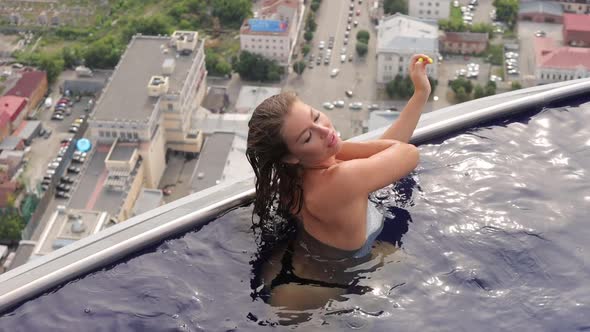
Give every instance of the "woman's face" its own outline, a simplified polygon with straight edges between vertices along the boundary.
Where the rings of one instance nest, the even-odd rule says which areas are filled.
[[[306,104],[301,101],[297,100],[293,104],[290,110],[285,116],[282,131],[282,135],[291,154],[286,157],[285,161],[293,163],[300,163],[303,167],[316,166],[326,166],[321,164],[334,156],[340,150],[342,143],[329,118],[323,113]]]

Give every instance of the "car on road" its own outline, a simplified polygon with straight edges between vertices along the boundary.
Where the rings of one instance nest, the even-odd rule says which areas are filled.
[[[347,26],[346,30],[349,31],[350,31],[352,27],[350,26],[352,25],[347,25]]]
[[[333,69],[332,69],[330,73],[330,77],[335,77],[339,74],[340,70],[341,69],[335,68]]]
[[[360,10],[360,9],[356,11],[356,15],[359,16],[360,16],[361,11]]]
[[[539,30],[535,32],[535,36],[538,37],[544,37],[546,36],[546,32],[543,31],[543,30]]]
[[[351,53],[348,58],[348,61],[351,62],[353,61],[353,54]]]
[[[346,55],[344,54],[343,53],[340,57],[340,59],[341,63],[347,62],[346,61]]]
[[[378,104],[372,104],[368,106],[368,110],[371,111],[378,110],[380,108]]]
[[[62,183],[61,183],[56,186],[56,187],[59,191],[60,190],[68,192],[71,188],[71,185]]]
[[[64,118],[64,116],[62,114],[58,113],[54,113],[51,118],[51,120],[63,120]]]
[[[347,90],[346,89],[345,94],[347,97],[352,97],[353,95],[353,94],[352,90]]]
[[[55,196],[57,198],[61,198],[66,199],[70,198],[70,194],[68,192],[64,191],[56,191]]]
[[[355,20],[353,23],[353,26],[356,27],[358,26],[358,21]]]
[[[363,106],[361,102],[354,102],[349,104],[349,108],[354,110],[358,110],[362,109],[362,105]]]
[[[341,50],[341,54],[345,54],[347,50],[347,48],[346,47],[342,47]]]
[[[347,39],[349,38],[344,38],[343,43],[345,45],[347,45],[349,40]]]
[[[322,41],[320,41],[318,47],[320,50],[324,49],[325,45],[325,43],[322,39]]]
[[[326,102],[321,105],[325,108],[325,109],[330,110],[334,109],[334,104],[333,104],[329,102]]]
[[[70,184],[74,183],[74,179],[72,177],[68,176],[64,176],[62,177],[61,177],[60,181],[63,183]]]
[[[73,133],[77,133],[79,128],[75,126],[71,126],[68,130],[68,132]]]
[[[41,190],[43,191],[47,191],[49,187],[49,184],[42,184],[41,186]]]
[[[316,60],[316,65],[319,65],[317,66],[321,65],[322,59],[321,55],[320,57],[319,55]]]
[[[342,108],[345,106],[345,102],[342,100],[336,100],[338,101],[334,101],[333,103],[335,107]]]
[[[71,166],[67,168],[67,172],[69,173],[73,173],[76,174],[80,173],[81,169],[79,168],[81,167]]]

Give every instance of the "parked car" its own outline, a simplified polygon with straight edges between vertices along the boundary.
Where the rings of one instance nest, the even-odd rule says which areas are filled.
[[[43,184],[42,183],[41,188],[43,191],[47,191],[49,187],[49,184]]]
[[[72,162],[79,163],[84,163],[86,159],[86,158],[81,157],[77,156],[75,156],[72,158]]]
[[[338,101],[334,101],[333,103],[335,107],[342,108],[345,106],[345,102],[342,100],[336,100]]]
[[[74,183],[74,178],[73,178],[69,176],[64,176],[60,178],[60,182],[68,184],[70,184]]]
[[[332,77],[336,77],[338,74],[340,70],[337,68],[335,68],[331,70],[330,75]]]
[[[79,156],[85,158],[86,158],[88,154],[86,153],[88,152],[84,152],[77,150],[73,153],[74,158],[75,156]]]
[[[52,130],[50,129],[46,129],[44,134],[43,135],[44,138],[47,139],[51,136],[52,132]]]
[[[59,167],[60,163],[56,162],[50,162],[48,165],[48,169],[53,170],[57,169]]]
[[[57,198],[61,198],[66,199],[70,198],[70,194],[68,192],[62,191],[56,191],[55,196]]]
[[[59,190],[67,192],[71,189],[71,185],[63,183],[61,183],[59,184],[55,187]]]
[[[51,180],[49,179],[43,179],[41,183],[45,185],[49,185],[51,182]]]
[[[81,170],[80,167],[73,166],[69,166],[67,169],[68,174],[69,173],[73,173],[76,174],[80,173]]]
[[[324,104],[322,105],[325,109],[330,110],[334,109],[334,105],[333,104],[329,102],[324,102],[326,103],[322,103]]]
[[[64,116],[63,115],[58,113],[54,113],[51,118],[53,120],[63,120],[64,118]]]
[[[46,175],[50,175],[51,176],[55,174],[55,169],[47,169],[46,171]]]
[[[340,57],[341,63],[347,62],[346,61],[346,55],[344,54],[343,53]]]
[[[368,110],[371,111],[378,110],[380,108],[379,105],[375,104],[372,104],[368,106]]]
[[[354,102],[349,104],[349,108],[354,110],[358,110],[362,109],[362,103],[360,102]]]
[[[77,133],[78,129],[78,127],[72,126],[68,129],[68,132],[73,133]]]
[[[71,136],[70,138],[66,138],[61,140],[60,143],[69,143],[71,142],[73,138]]]
[[[352,97],[353,95],[353,94],[352,90],[347,90],[346,89],[345,94],[347,97]]]

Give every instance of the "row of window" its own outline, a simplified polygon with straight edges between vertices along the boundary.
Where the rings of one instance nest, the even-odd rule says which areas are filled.
[[[429,6],[432,6],[432,2],[428,2],[427,5],[427,6],[431,7]],[[439,7],[440,4],[437,2],[435,2],[435,6],[438,7]],[[424,2],[420,2],[420,5],[421,7],[424,6]]]
[[[427,10],[426,13],[426,15],[431,15],[431,11],[429,10]],[[439,13],[438,9],[437,11],[436,9],[434,12],[434,15],[438,15]],[[423,10],[419,10],[419,14],[421,15],[425,13],[424,12]]]
[[[277,57],[285,57],[288,55],[285,53],[278,53],[277,55],[277,52],[274,52],[273,51],[272,56]],[[270,56],[270,52],[268,53],[263,52],[262,54]]]
[[[104,138],[116,138],[118,137],[122,139],[138,139],[139,137],[137,132],[127,132],[107,131],[99,130],[99,137]]]
[[[244,45],[244,49],[256,49],[256,45]],[[258,45],[258,49],[262,49],[263,48],[262,45]],[[271,48],[267,45],[266,45],[265,49],[269,49]],[[280,49],[282,50],[285,48],[282,46],[280,46]],[[277,49],[277,47],[275,46],[273,46],[272,49]]]
[[[266,39],[258,38],[257,40],[254,38],[249,39],[253,42],[257,42],[255,41],[261,42],[270,43],[271,40],[273,44],[277,42],[277,39]],[[287,40],[285,39],[279,39],[278,42],[283,44],[287,42]]]
[[[575,76],[572,74],[569,75],[569,79],[567,74],[561,74],[549,73],[545,75],[544,73],[541,73],[540,78],[550,80],[548,79],[557,80],[571,80],[575,79]],[[578,75],[577,79],[581,79],[583,77],[580,75]]]
[[[393,61],[393,56],[391,55],[386,55],[385,58],[386,61]],[[399,58],[399,62],[402,63],[404,59],[401,55]]]

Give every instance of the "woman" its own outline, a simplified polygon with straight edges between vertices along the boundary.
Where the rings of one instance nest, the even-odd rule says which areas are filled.
[[[369,193],[395,182],[407,175],[417,166],[419,155],[416,147],[408,143],[415,129],[424,105],[428,99],[431,89],[425,69],[431,58],[423,54],[417,54],[411,58],[409,72],[416,91],[398,118],[378,140],[363,142],[345,142],[340,140],[330,120],[326,115],[301,101],[294,94],[284,93],[266,99],[255,110],[250,121],[246,154],[256,176],[256,194],[254,210],[263,224],[271,222],[275,213],[285,217],[294,216],[300,227],[301,239],[306,242],[305,248],[309,255],[316,256],[363,258],[370,253],[372,243],[383,227],[383,218],[368,199]]]

